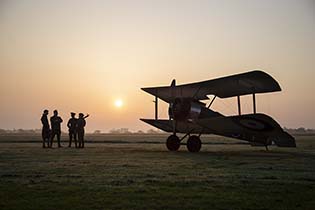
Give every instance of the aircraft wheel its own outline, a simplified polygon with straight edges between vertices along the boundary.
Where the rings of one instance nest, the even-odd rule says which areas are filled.
[[[177,151],[179,149],[180,145],[180,138],[179,140],[178,136],[174,135],[170,135],[167,139],[166,145],[168,149],[168,150],[173,151]]]
[[[201,148],[201,141],[199,137],[194,135],[192,136],[190,136],[187,141],[187,149],[191,152],[199,152]]]

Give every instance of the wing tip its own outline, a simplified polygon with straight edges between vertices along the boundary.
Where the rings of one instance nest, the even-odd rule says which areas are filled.
[[[263,70],[259,69],[254,69],[256,70],[253,70],[250,72],[258,74],[266,78],[271,81],[272,81],[274,87],[272,91],[272,92],[281,91],[282,91],[281,87],[278,81],[274,78],[268,73]]]
[[[141,88],[141,90],[152,95],[154,95],[152,91],[154,89],[149,87],[143,87],[145,88]]]

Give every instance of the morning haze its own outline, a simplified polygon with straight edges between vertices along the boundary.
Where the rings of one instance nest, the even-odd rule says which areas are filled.
[[[270,1],[144,1],[0,1],[0,63],[1,75],[0,79],[1,117],[0,128],[40,128],[39,120],[43,109],[58,109],[63,118],[68,118],[70,111],[90,113],[87,131],[98,129],[106,131],[116,127],[127,127],[133,130],[150,128],[137,119],[141,117],[152,117],[154,108],[152,98],[138,89],[146,86],[169,85],[173,78],[177,79],[178,84],[209,79],[260,68],[272,75],[280,84],[282,92],[257,96],[257,111],[272,115],[284,127],[301,127],[314,128],[315,120],[314,78],[315,30],[315,1]],[[224,106],[220,103],[214,104],[213,108],[228,114],[236,114],[236,99],[227,99]],[[244,112],[252,110],[249,97],[244,97]],[[167,106],[161,105],[160,117],[167,117]],[[123,106],[114,106],[118,98],[123,102]]]

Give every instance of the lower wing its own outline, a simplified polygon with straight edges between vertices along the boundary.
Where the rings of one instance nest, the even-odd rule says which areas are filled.
[[[176,132],[179,133],[205,133],[203,127],[195,123],[184,121],[176,121]],[[159,119],[160,120],[150,119],[140,119],[140,120],[149,124],[153,126],[166,132],[173,132],[173,120]]]

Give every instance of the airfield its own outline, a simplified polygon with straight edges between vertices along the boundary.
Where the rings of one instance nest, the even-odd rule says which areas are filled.
[[[86,149],[67,148],[68,142],[62,142],[63,148],[41,149],[40,135],[28,134],[23,135],[9,134],[0,136],[0,209],[141,209],[261,209],[315,209],[315,136],[295,136],[298,148],[279,148],[271,145],[270,151],[265,151],[265,147],[251,147],[246,142],[238,141],[211,135],[202,137],[203,144],[200,153],[189,153],[184,145],[176,152],[168,152],[165,146],[166,135],[162,134],[154,135],[145,134],[115,135],[104,134],[94,135],[87,135]],[[63,135],[64,140],[68,137]]]

